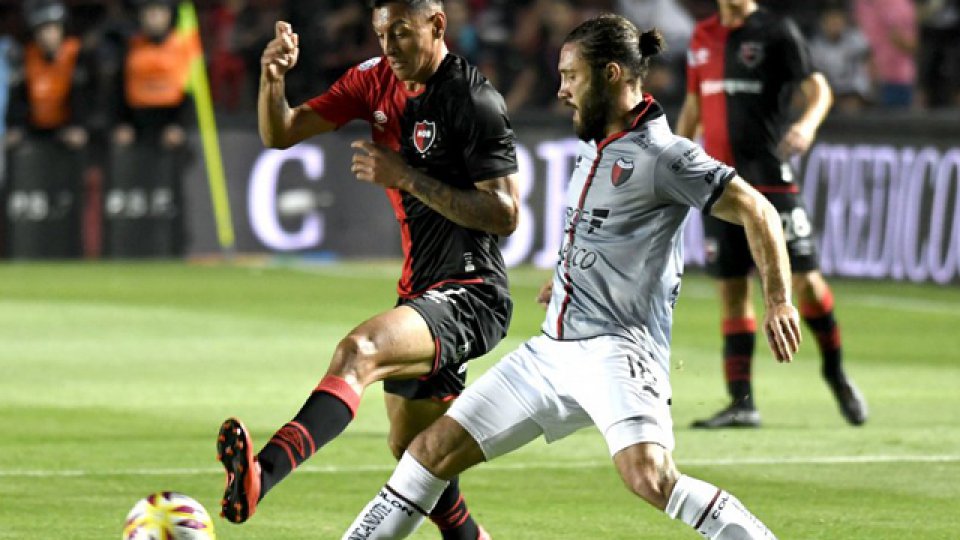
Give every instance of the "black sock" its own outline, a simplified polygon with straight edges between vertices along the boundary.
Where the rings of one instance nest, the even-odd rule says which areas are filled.
[[[443,540],[476,540],[479,535],[478,526],[470,514],[463,497],[459,490],[458,478],[454,478],[444,491],[429,517],[437,525],[440,530]]]
[[[291,422],[284,425],[263,448],[258,455],[261,471],[261,498],[293,470],[342,432],[353,419],[360,397],[341,379],[329,376],[324,378]]]
[[[755,347],[755,319],[729,319],[724,322],[724,346],[723,353],[725,378],[728,391],[734,404],[754,409],[755,405],[752,389],[752,359]]]
[[[835,381],[842,377],[842,345],[839,327],[835,319],[833,311],[829,311],[825,314],[817,317],[804,317],[804,321],[815,335],[822,359],[822,374],[829,381]]]

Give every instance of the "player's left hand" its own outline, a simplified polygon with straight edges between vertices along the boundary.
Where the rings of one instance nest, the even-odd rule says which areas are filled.
[[[410,169],[399,154],[379,144],[363,140],[356,140],[350,146],[358,151],[353,157],[351,171],[360,180],[380,185],[386,188],[402,188],[402,181]]]
[[[792,125],[785,134],[783,139],[780,144],[778,149],[783,159],[788,159],[793,156],[802,154],[808,151],[815,137],[815,130],[809,128],[802,123],[799,122]]]
[[[768,307],[765,315],[764,328],[770,347],[779,362],[791,362],[794,355],[798,350],[801,339],[798,311],[791,303],[784,303]]]

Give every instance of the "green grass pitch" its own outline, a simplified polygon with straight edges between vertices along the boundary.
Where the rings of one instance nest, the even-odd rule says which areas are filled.
[[[223,481],[215,456],[214,439],[220,421],[229,414],[243,417],[259,445],[293,415],[323,373],[334,344],[357,322],[392,305],[397,262],[305,267],[281,264],[246,266],[171,264],[8,264],[0,266],[0,539],[118,539],[125,514],[137,499],[155,490],[178,490],[194,496],[216,514]],[[733,491],[783,539],[955,539],[960,532],[960,287],[834,281],[849,371],[869,399],[872,417],[862,429],[846,426],[821,379],[815,342],[808,334],[795,364],[778,366],[767,349],[758,346],[754,383],[765,426],[757,431],[696,432],[687,427],[692,420],[723,406],[718,309],[710,281],[692,271],[686,278],[676,314],[672,376],[677,442],[676,460],[682,470]],[[519,452],[468,472],[461,481],[472,511],[497,539],[693,539],[698,535],[642,503],[622,488],[596,430],[585,430],[552,446],[537,442]],[[271,494],[248,525],[236,526],[215,518],[220,539],[337,539],[393,468],[385,443],[386,422],[379,385],[366,392],[356,422]],[[472,378],[537,330],[544,314],[532,301],[547,272],[519,268],[511,273],[517,309],[509,336],[495,352],[473,363]],[[415,538],[440,538],[429,523]]]

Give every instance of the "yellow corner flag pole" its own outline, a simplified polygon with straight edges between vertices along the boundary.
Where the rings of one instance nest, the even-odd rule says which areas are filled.
[[[221,249],[226,255],[231,255],[235,248],[235,238],[230,206],[211,95],[203,53],[200,43],[198,19],[194,5],[190,0],[180,2],[178,10],[178,30],[184,38],[192,42],[195,49],[191,61],[189,78],[187,82],[188,90],[193,94],[199,129],[216,224],[218,241]]]

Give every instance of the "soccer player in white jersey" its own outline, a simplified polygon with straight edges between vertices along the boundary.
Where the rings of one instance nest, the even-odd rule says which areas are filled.
[[[799,316],[791,302],[790,269],[779,216],[774,207],[730,168],[705,154],[698,145],[671,133],[660,106],[641,89],[648,58],[660,51],[663,42],[656,31],[641,33],[622,16],[602,15],[585,22],[569,34],[561,51],[559,100],[572,108],[577,135],[584,141],[568,188],[565,234],[554,277],[540,296],[549,303],[541,336],[533,337],[494,366],[462,394],[449,411],[413,441],[389,481],[345,533],[344,539],[402,538],[413,532],[431,509],[450,479],[472,466],[512,451],[542,435],[550,443],[593,423],[602,431],[616,468],[630,491],[710,539],[774,538],[773,534],[731,494],[706,482],[681,474],[674,465],[669,360],[672,313],[681,286],[683,224],[691,207],[743,226],[762,278],[766,309],[763,329],[778,361],[790,362],[800,343]]]

